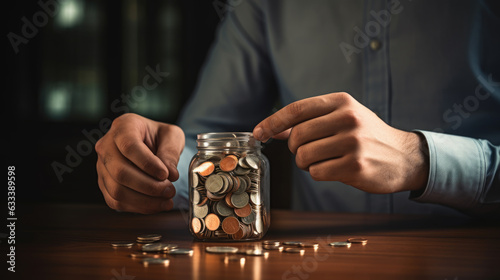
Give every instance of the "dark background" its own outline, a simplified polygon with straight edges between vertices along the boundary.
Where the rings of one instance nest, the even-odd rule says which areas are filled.
[[[127,110],[161,121],[174,123],[183,105],[189,97],[196,83],[197,77],[214,37],[216,28],[226,13],[231,12],[231,2],[204,0],[106,0],[65,0],[57,3],[57,12],[52,16],[35,1],[11,1],[7,14],[7,28],[4,39],[5,51],[7,58],[7,73],[4,77],[7,88],[4,93],[4,108],[3,112],[4,128],[2,156],[5,166],[16,165],[16,199],[18,203],[105,203],[98,187],[95,166],[97,158],[92,145],[102,133],[99,122],[114,119]],[[290,159],[284,142],[274,141],[265,151],[271,162],[272,186],[271,190],[272,208],[289,208],[291,198],[285,188],[291,182],[287,171],[290,167],[285,159]],[[146,66],[154,69],[158,67],[170,75],[164,79],[139,102],[127,104],[122,101],[122,95],[130,95],[133,88],[142,84],[143,77],[147,75]],[[22,36],[27,21],[34,26],[26,43],[19,44],[17,54],[9,38],[15,35]],[[66,170],[59,179],[54,170],[55,166]],[[69,154],[78,155],[68,158]],[[68,165],[68,159],[74,166]]]

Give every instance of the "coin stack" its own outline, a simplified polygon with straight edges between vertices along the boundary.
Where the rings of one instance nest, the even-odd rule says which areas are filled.
[[[194,163],[196,165],[192,169],[190,181],[191,187],[190,198],[192,215],[191,224],[191,230],[197,239],[238,240],[258,239],[262,237],[268,221],[266,212],[262,208],[261,185],[261,165],[258,157],[252,154],[223,153]]]

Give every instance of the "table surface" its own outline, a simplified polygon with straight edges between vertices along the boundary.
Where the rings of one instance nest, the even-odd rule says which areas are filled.
[[[344,214],[271,210],[271,227],[264,240],[317,242],[321,244],[318,250],[307,249],[303,255],[274,251],[270,251],[268,257],[246,256],[244,262],[224,261],[224,255],[205,253],[205,246],[228,245],[238,247],[259,246],[261,242],[242,242],[220,243],[195,241],[189,232],[184,213],[178,211],[149,215],[116,212],[103,205],[32,205],[23,207],[22,215],[18,216],[16,238],[16,276],[26,279],[129,279],[229,279],[385,279],[500,279],[500,225],[496,222],[488,222],[460,218],[378,214]],[[143,233],[160,233],[164,241],[193,249],[193,256],[171,256],[168,265],[154,265],[144,266],[142,262],[128,256],[138,248],[113,249],[109,243],[119,240],[135,240],[136,236]],[[336,248],[326,245],[334,241],[344,241],[350,237],[365,237],[369,242],[365,245],[353,245],[349,248]]]

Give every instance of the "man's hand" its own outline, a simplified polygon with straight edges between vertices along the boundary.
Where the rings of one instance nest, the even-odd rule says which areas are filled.
[[[425,141],[418,134],[398,130],[386,124],[371,111],[358,102],[348,94],[340,92],[309,98],[290,104],[264,120],[254,128],[253,134],[257,139],[265,142],[271,137],[279,139],[288,139],[288,145],[291,152],[296,155],[296,162],[298,167],[309,172],[313,179],[319,181],[339,181],[370,193],[390,193],[408,190],[420,190],[426,186],[428,174],[428,159],[425,152],[426,146]]]
[[[177,165],[181,153],[184,147],[184,134],[178,126],[158,122],[133,114],[126,114],[115,119],[108,133],[97,142],[95,147],[98,155],[97,168],[99,187],[109,207],[113,209],[130,212],[136,212],[144,214],[170,210],[173,206],[172,198],[175,194],[175,189],[172,182],[177,180],[179,176]]]

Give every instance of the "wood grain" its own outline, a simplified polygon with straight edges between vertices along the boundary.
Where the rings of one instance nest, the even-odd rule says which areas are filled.
[[[194,241],[188,230],[187,217],[178,211],[153,215],[144,215],[116,212],[101,205],[42,205],[24,205],[18,221],[16,248],[16,276],[26,279],[203,279],[440,279],[500,279],[500,224],[460,218],[374,214],[349,214],[298,212],[280,210],[272,211],[271,228],[265,238],[286,241],[320,242],[320,248],[316,250],[308,248],[303,255],[271,251],[268,257],[245,257],[245,263],[235,262],[224,262],[224,256],[205,253],[205,246],[224,245],[246,247],[261,244],[257,242],[210,243]],[[136,236],[144,233],[161,233],[164,241],[193,249],[193,256],[171,256],[169,266],[143,266],[141,262],[127,256],[136,249],[115,249],[110,246],[111,241],[126,240],[135,240]],[[354,244],[349,248],[333,248],[326,244],[335,241],[344,241],[350,237],[365,237],[369,242],[365,245]]]

